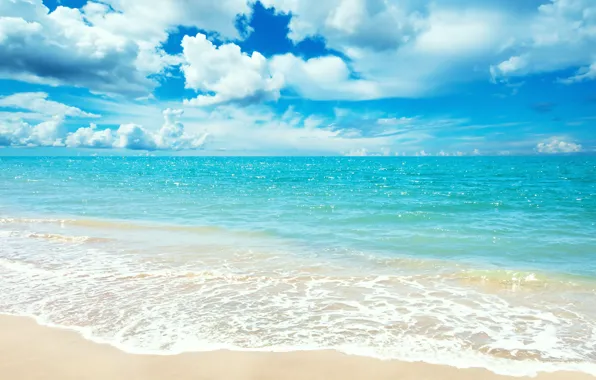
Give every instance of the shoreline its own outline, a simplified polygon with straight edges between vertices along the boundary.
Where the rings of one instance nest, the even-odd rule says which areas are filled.
[[[537,282],[541,288],[543,282],[549,281],[571,287],[584,286],[593,289],[596,284],[596,278],[588,275],[528,266],[497,266],[488,264],[483,260],[473,260],[469,258],[443,258],[426,256],[418,257],[405,255],[395,256],[379,256],[379,260],[411,263],[417,265],[423,262],[430,266],[448,267],[461,273],[461,280],[470,280],[478,283],[495,281],[502,284],[515,283],[522,283],[530,285]],[[124,230],[147,231],[164,231],[170,233],[210,234],[217,233],[227,233],[250,238],[259,238],[269,234],[262,231],[257,231],[237,229],[214,224],[181,224],[139,219],[120,219],[86,215],[64,214],[20,214],[20,211],[9,214],[0,213],[0,225],[5,224],[27,225],[38,224],[50,226],[60,226],[59,233],[66,227],[87,230],[119,231]],[[63,242],[95,243],[116,240],[105,236],[83,235],[76,235],[48,232],[45,228],[40,234],[29,233],[30,237],[43,240]],[[271,235],[269,237],[283,241],[292,239],[287,237]]]
[[[404,380],[425,379],[429,380],[452,379],[471,379],[501,380],[522,378],[498,375],[485,369],[460,369],[453,367],[421,363],[412,363],[347,355],[334,351],[301,351],[278,353],[238,351],[216,351],[170,355],[149,355],[125,353],[112,346],[91,342],[75,331],[42,326],[30,317],[0,315],[0,355],[4,358],[0,363],[0,379],[98,380],[109,379],[118,380],[197,379],[214,380],[284,380],[313,379],[340,380],[397,379]],[[596,378],[588,374],[576,372],[557,372],[553,373],[541,373],[534,379],[545,380],[587,380]]]

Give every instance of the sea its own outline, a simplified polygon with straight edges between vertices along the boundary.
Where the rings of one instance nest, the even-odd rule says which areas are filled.
[[[462,368],[479,367],[501,374],[520,376],[561,370],[580,371],[596,375],[596,157],[525,157],[0,157],[0,313],[33,317],[39,324],[76,330],[86,339],[112,345],[129,353],[166,355],[219,349],[253,351],[336,350],[350,355],[449,365]]]

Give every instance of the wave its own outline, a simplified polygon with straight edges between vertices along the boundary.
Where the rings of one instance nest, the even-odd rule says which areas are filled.
[[[478,269],[468,269],[447,277],[452,278],[466,285],[481,286],[485,288],[523,290],[539,290],[543,291],[576,290],[583,289],[596,292],[596,280],[592,277],[548,272],[507,270],[503,269],[496,270]]]
[[[267,237],[272,235],[264,231],[252,231],[232,230],[218,226],[205,226],[164,224],[144,222],[102,219],[84,219],[54,218],[33,218],[11,217],[0,218],[0,224],[11,225],[11,224],[22,225],[48,224],[63,227],[78,227],[90,229],[113,230],[124,231],[128,230],[151,231],[161,231],[182,232],[200,234],[229,233],[250,237]]]
[[[44,218],[26,218],[8,217],[0,218],[0,224],[58,224],[62,225],[66,223],[72,221],[66,219]]]
[[[0,312],[0,314],[32,318],[41,326],[72,331],[79,334],[85,339],[98,344],[106,344],[127,353],[135,355],[152,355],[169,356],[190,353],[210,352],[223,350],[241,352],[272,352],[276,353],[310,351],[336,351],[344,354],[384,360],[397,360],[407,362],[420,362],[438,365],[446,365],[462,369],[473,368],[483,368],[500,375],[520,377],[535,377],[540,373],[569,372],[578,372],[596,376],[596,366],[594,362],[577,360],[564,362],[553,360],[544,360],[538,351],[526,350],[514,350],[514,351],[486,349],[477,351],[466,347],[459,347],[453,351],[437,351],[421,352],[420,348],[427,344],[422,336],[412,339],[404,338],[397,346],[391,347],[359,345],[355,343],[321,344],[271,344],[265,341],[242,345],[212,340],[193,341],[192,339],[172,347],[157,349],[141,348],[136,342],[125,337],[128,326],[108,336],[101,336],[93,326],[79,326],[52,322],[49,318],[31,313]],[[167,325],[167,321],[156,321],[162,324],[162,328]],[[162,331],[162,335],[169,336],[169,331]]]
[[[293,253],[279,252],[271,245],[262,250],[237,247],[238,240],[219,239],[220,228],[205,227],[146,225],[134,222],[85,219],[0,219],[10,229],[23,228],[12,224],[27,224],[25,228],[37,231],[9,231],[0,253],[0,313],[34,316],[41,324],[77,330],[87,339],[109,344],[131,353],[171,354],[219,349],[259,351],[334,350],[356,355],[468,367],[485,367],[497,373],[520,376],[562,370],[596,373],[596,320],[589,310],[563,297],[568,293],[575,297],[596,295],[594,283],[582,278],[530,271],[480,269],[454,261],[408,258],[381,257],[374,253],[357,253],[342,249],[292,254],[301,248],[291,247]],[[131,229],[147,230],[142,239],[124,244],[88,245],[95,237],[43,232],[46,226],[30,227],[37,223],[79,227],[90,235],[101,234],[93,228],[124,230],[125,237]],[[169,240],[155,245],[157,229],[216,234],[217,245],[208,239],[200,247],[210,247],[204,252],[189,251],[185,241]],[[515,288],[538,292],[532,295],[495,291]]]
[[[70,236],[57,234],[47,233],[30,233],[26,236],[30,238],[40,239],[44,239],[52,241],[60,242],[75,243],[93,243],[106,242],[111,240],[111,239],[95,237],[85,236]]]
[[[19,231],[0,231],[0,237],[16,237],[25,238],[38,239],[56,242],[67,243],[97,243],[108,242],[112,240],[112,239],[98,237],[84,236],[74,236],[52,233],[42,233]]]

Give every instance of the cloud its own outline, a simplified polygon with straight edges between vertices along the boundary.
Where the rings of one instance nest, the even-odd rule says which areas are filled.
[[[239,14],[249,14],[251,9],[245,0],[205,0],[194,2],[174,0],[150,0],[142,2],[134,0],[107,0],[100,2],[89,1],[80,9],[59,6],[52,12],[39,0],[13,0],[0,2],[0,77],[50,85],[67,85],[87,88],[94,92],[123,94],[135,97],[148,95],[159,83],[153,78],[155,74],[162,74],[172,65],[179,63],[179,58],[165,53],[162,46],[169,34],[181,26],[195,27],[215,32],[224,38],[239,38],[235,25]]]
[[[578,144],[572,142],[568,142],[563,140],[559,137],[552,137],[537,144],[536,149],[538,153],[550,154],[571,153],[576,153],[582,151],[582,146]]]
[[[101,117],[99,115],[86,112],[76,107],[69,106],[58,102],[53,101],[48,99],[48,94],[44,92],[30,92],[26,93],[18,93],[6,96],[0,97],[0,108],[16,108],[16,109],[29,111],[48,116],[59,116],[63,117],[68,116],[72,117],[93,118]]]
[[[146,77],[148,73],[144,73],[137,69],[135,61],[139,54],[139,47],[135,41],[113,32],[90,24],[83,10],[61,7],[50,13],[46,7],[38,0],[29,1],[18,0],[4,2],[0,9],[12,13],[12,17],[8,16],[0,17],[0,57],[0,77],[53,85],[71,85],[89,88],[94,91],[139,94],[147,93],[155,86],[154,82]]]
[[[592,52],[596,46],[596,6],[592,0],[554,0],[543,3],[488,0],[480,2],[471,0],[439,1],[330,0],[322,2],[311,0],[262,0],[263,4],[290,16],[288,36],[295,44],[311,37],[324,41],[328,54],[308,59],[290,53],[267,58],[258,52],[242,52],[238,41],[246,37],[236,27],[250,18],[255,0],[212,0],[192,1],[170,0],[115,0],[89,1],[80,9],[58,6],[52,13],[40,0],[13,0],[0,2],[0,77],[55,86],[65,85],[83,87],[97,93],[122,94],[135,98],[146,97],[180,64],[187,88],[198,92],[195,98],[187,100],[188,105],[216,106],[234,103],[244,105],[277,100],[285,87],[305,98],[319,100],[364,100],[397,97],[422,97],[453,88],[456,84],[491,77],[496,82],[507,82],[513,77],[566,69],[578,70],[575,74],[560,81],[569,84],[596,78],[596,64]],[[182,27],[198,28],[201,33],[183,38],[182,54],[172,55],[163,50],[168,38]],[[205,34],[217,36],[224,44],[216,46],[206,39]],[[250,32],[245,24],[242,31]]]
[[[74,132],[67,135],[64,143],[67,147],[90,148],[112,148],[114,143],[115,137],[111,129],[97,130],[97,125],[92,123],[89,127],[84,127],[80,128]]]
[[[561,83],[568,84],[590,80],[596,79],[596,61],[589,66],[585,67],[579,69],[575,75],[568,78],[562,79],[560,81]]]
[[[539,6],[536,11],[526,19],[527,26],[518,29],[508,49],[516,53],[491,68],[491,72],[496,79],[562,70],[577,67],[584,67],[575,76],[562,80],[563,84],[596,78],[593,72],[594,57],[592,52],[596,46],[596,3],[591,0],[552,0]]]
[[[207,133],[197,134],[189,134],[185,132],[183,124],[178,120],[184,111],[178,110],[167,109],[162,112],[165,120],[163,125],[157,132],[153,132],[144,128],[143,126],[135,124],[123,124],[114,132],[107,130],[97,131],[95,125],[85,128],[81,128],[66,137],[66,146],[71,147],[94,148],[118,148],[134,150],[146,150],[150,151],[157,150],[194,150],[202,148],[208,135]]]
[[[115,10],[106,17],[105,26],[142,39],[148,34],[162,33],[174,29],[178,26],[193,27],[208,31],[214,32],[223,39],[236,39],[241,37],[236,27],[239,17],[243,15],[249,17],[252,12],[251,3],[254,1],[240,0],[202,0],[198,1],[176,0],[147,0],[140,2],[136,0],[103,0],[102,3],[106,3]]]
[[[159,132],[154,136],[155,144],[158,149],[185,150],[191,150],[201,148],[204,144],[209,135],[208,133],[194,134],[189,134],[185,132],[184,126],[179,120],[184,111],[179,109],[169,109],[169,108],[163,111],[165,122]]]
[[[271,61],[271,67],[273,72],[284,77],[288,87],[292,88],[304,97],[317,100],[339,99],[354,100],[374,99],[381,96],[380,90],[377,84],[371,81],[355,79],[351,79],[351,71],[347,65],[341,58],[334,56],[326,56],[304,60],[291,54],[274,56]]]
[[[303,96],[313,99],[345,99],[356,100],[395,97],[421,97],[451,84],[487,77],[490,64],[500,57],[501,52],[516,30],[510,25],[520,18],[513,12],[508,12],[494,5],[469,1],[448,2],[412,1],[397,2],[356,0],[316,2],[312,0],[276,1],[264,1],[281,13],[292,14],[289,37],[295,42],[301,41],[308,37],[322,37],[329,48],[340,53],[340,57],[332,56],[317,57],[317,61],[304,60],[290,55],[272,59],[279,70],[286,74],[287,83]],[[316,73],[332,73],[326,75]]]
[[[241,103],[254,103],[269,100],[277,100],[280,95],[280,90],[284,83],[284,76],[278,73],[271,74],[267,60],[261,53],[255,52],[250,56],[242,52],[239,46],[232,43],[225,44],[218,47],[214,46],[203,34],[199,33],[194,37],[185,36],[182,41],[183,53],[185,62],[181,67],[188,88],[206,93],[184,102],[189,105],[206,106],[224,104],[232,102]]]
[[[58,146],[65,146],[71,148],[115,148],[135,150],[171,150],[176,151],[201,149],[208,137],[208,133],[188,133],[179,119],[183,112],[179,110],[167,109],[163,111],[164,123],[157,131],[149,130],[140,125],[130,123],[121,125],[117,130],[105,129],[98,129],[96,124],[92,124],[88,127],[82,127],[72,132],[67,132],[61,117],[57,116],[36,125],[31,125],[21,120],[13,121],[6,120],[0,123],[0,146],[9,146],[37,147]]]
[[[177,119],[184,124],[185,130],[189,135],[201,136],[208,133],[203,152],[215,154],[225,149],[228,154],[296,154],[300,155],[309,154],[340,154],[354,149],[365,148],[375,152],[396,140],[395,136],[386,136],[381,133],[386,130],[391,131],[393,127],[378,128],[375,119],[354,111],[354,115],[343,115],[342,119],[315,113],[304,113],[291,106],[281,110],[272,105],[246,105],[228,104],[215,107],[198,107],[187,105],[183,106],[184,114]],[[163,107],[176,108],[181,106],[174,101],[157,104],[134,102],[130,101],[124,102],[97,97],[86,101],[89,106],[105,114],[102,118],[102,123],[120,125],[132,122],[144,126],[151,126],[162,114]],[[378,129],[377,133],[373,131],[357,131],[357,127],[366,124],[373,124]],[[421,136],[404,136],[413,142]],[[354,133],[349,133],[353,127]]]
[[[328,48],[340,53],[342,64],[336,63],[335,72],[340,73],[328,86],[322,86],[307,70],[301,69],[309,62],[301,62],[295,57],[287,57],[287,66],[296,70],[283,70],[295,74],[287,82],[302,95],[314,99],[368,99],[390,97],[414,97],[425,96],[458,83],[491,76],[495,82],[508,82],[508,78],[572,68],[582,67],[576,75],[563,81],[567,83],[595,79],[594,58],[591,52],[596,48],[596,4],[590,0],[552,0],[541,5],[535,2],[473,1],[469,0],[444,2],[418,1],[391,2],[376,0],[331,0],[323,3],[312,0],[279,1],[265,0],[266,5],[274,7],[278,12],[292,15],[289,26],[289,38],[296,42],[312,37],[322,37]],[[336,83],[344,90],[330,91]]]
[[[289,25],[289,38],[294,42],[298,42],[312,36],[323,36],[332,48],[348,46],[369,47],[376,50],[395,49],[414,36],[424,25],[423,16],[419,11],[424,9],[424,3],[420,7],[416,2],[406,1],[397,3],[374,0],[370,1],[356,0],[330,0],[323,2],[311,0],[283,1],[271,0],[262,0],[266,6],[273,6],[277,11],[293,15]]]
[[[200,123],[210,134],[209,149],[225,148],[229,152],[233,152],[237,154],[313,154],[334,155],[362,148],[372,151],[377,151],[392,142],[392,137],[378,136],[346,135],[344,129],[336,127],[331,120],[321,116],[313,115],[305,115],[294,111],[290,108],[280,116],[270,108],[261,106],[253,106],[241,108],[226,106],[217,108],[208,114]]]
[[[32,125],[21,120],[11,121],[0,121],[0,146],[26,146],[30,147],[39,146],[62,146],[61,136],[66,132],[63,126],[63,119],[59,117],[53,117],[53,118],[35,125]]]
[[[224,148],[227,154],[237,155],[258,154],[264,155],[289,154],[337,155],[364,148],[372,154],[380,154],[384,148],[410,155],[419,150],[436,154],[441,150],[452,155],[459,151],[469,154],[476,148],[484,155],[497,154],[501,151],[509,151],[512,155],[534,153],[536,146],[536,127],[533,123],[524,121],[491,123],[482,123],[472,119],[445,115],[418,115],[405,112],[389,112],[385,109],[336,108],[334,113],[306,113],[299,103],[281,109],[279,104],[245,105],[230,104],[211,107],[180,106],[176,101],[167,101],[156,104],[152,102],[124,102],[102,97],[87,98],[85,105],[104,115],[100,121],[105,124],[116,125],[132,123],[144,126],[153,131],[154,121],[162,117],[163,108],[183,108],[185,113],[178,120],[184,124],[186,133],[200,136],[207,132],[209,136],[200,154],[219,154]],[[585,149],[590,148],[587,141],[582,140]]]

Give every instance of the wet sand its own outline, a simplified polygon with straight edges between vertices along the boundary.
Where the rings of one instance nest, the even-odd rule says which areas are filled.
[[[88,341],[75,332],[41,326],[31,319],[22,317],[0,316],[0,379],[15,380],[25,379],[74,380],[153,380],[161,379],[198,380],[354,380],[387,379],[396,380],[474,379],[493,380],[514,378],[496,375],[484,369],[463,369],[419,363],[407,363],[396,361],[383,361],[369,358],[350,356],[331,351],[322,351],[275,353],[237,352],[221,351],[164,356],[128,354],[110,346],[98,344]],[[537,378],[543,380],[571,380],[596,379],[586,374],[561,372],[550,374],[540,374]]]

